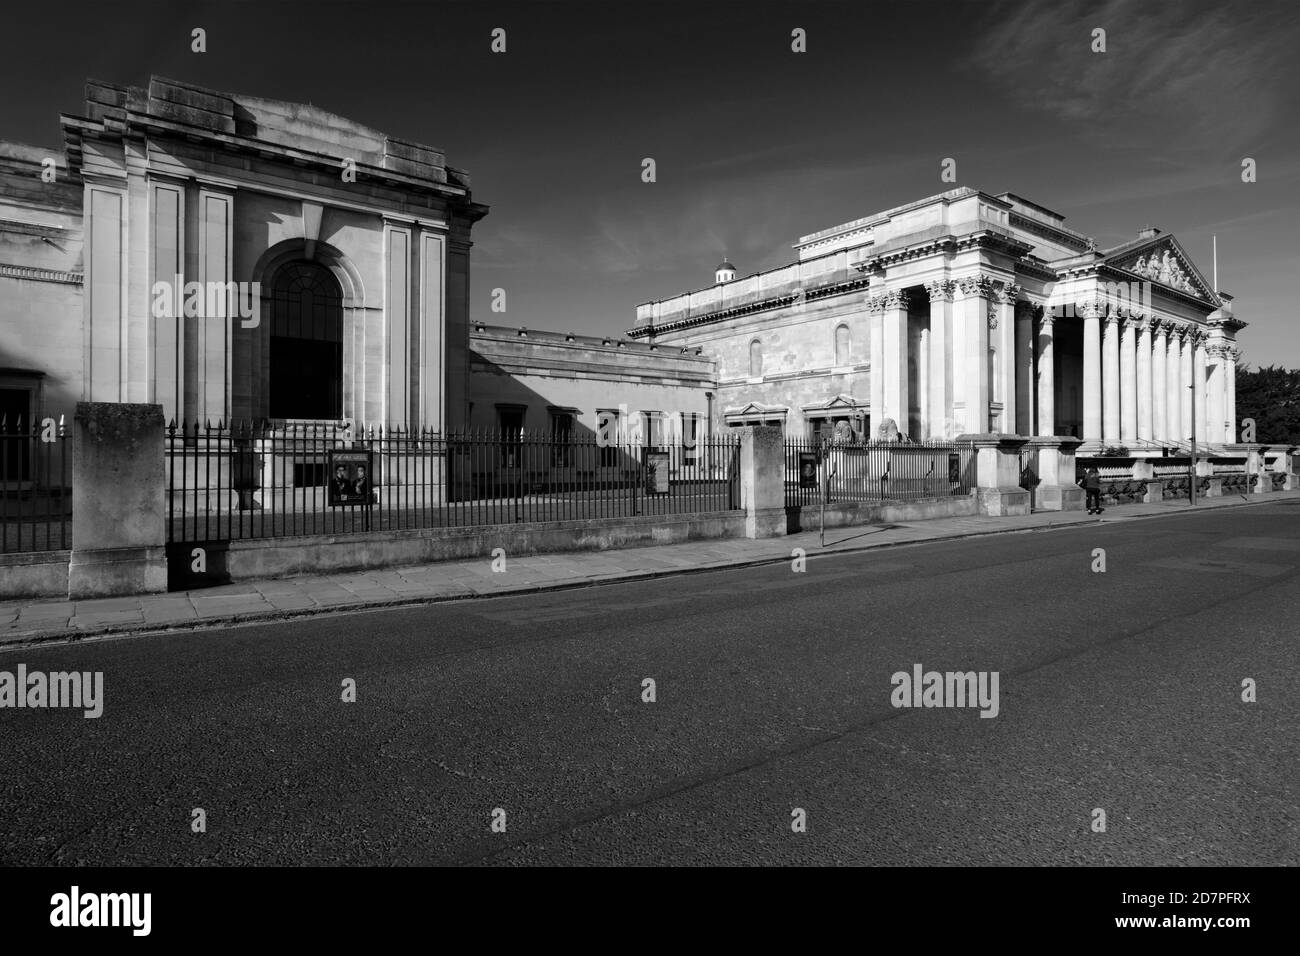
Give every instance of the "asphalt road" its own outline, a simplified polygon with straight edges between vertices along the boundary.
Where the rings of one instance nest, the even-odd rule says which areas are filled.
[[[0,710],[0,864],[583,864],[1295,864],[1300,861],[1300,503],[1277,503],[1208,513],[896,548],[809,560],[802,574],[784,566],[697,574],[573,591],[0,652],[0,669],[103,671],[106,703],[99,720],[60,710]],[[983,720],[974,708],[893,708],[891,674],[923,669],[999,672],[999,715]],[[206,810],[207,832],[191,832],[192,808]],[[1257,703],[1241,701],[1243,678],[1257,681]],[[343,679],[356,680],[357,702],[341,701]],[[793,808],[806,811],[807,832],[792,832]],[[641,701],[645,677],[656,680],[656,702]],[[505,810],[505,833],[490,830],[494,808]],[[1106,810],[1106,832],[1092,831],[1095,807]],[[1106,572],[1093,572],[1096,548],[1105,549]]]

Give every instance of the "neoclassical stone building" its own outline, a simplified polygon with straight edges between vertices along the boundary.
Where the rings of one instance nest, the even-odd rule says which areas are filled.
[[[1189,442],[1194,424],[1198,441],[1211,444],[1235,442],[1235,335],[1245,324],[1232,317],[1231,296],[1213,287],[1173,236],[1146,228],[1133,240],[1107,250],[1065,226],[1063,216],[1007,192],[996,196],[963,187],[803,237],[795,246],[799,260],[788,266],[739,279],[725,262],[708,288],[639,306],[631,338],[700,349],[718,361],[717,425],[780,423],[790,432],[816,434],[828,424],[861,416],[875,432],[889,418],[913,441],[985,432],[1030,435],[1073,435],[1085,441],[1084,452],[1115,444],[1148,454]]]
[[[225,419],[344,420],[448,428],[466,425],[470,229],[488,210],[472,199],[468,175],[446,163],[441,150],[404,141],[309,105],[224,93],[154,76],[146,89],[90,81],[80,113],[61,116],[64,144],[56,151],[12,144],[0,146],[0,361],[0,410],[30,418],[68,413],[77,400],[160,403],[167,417],[197,421]]]

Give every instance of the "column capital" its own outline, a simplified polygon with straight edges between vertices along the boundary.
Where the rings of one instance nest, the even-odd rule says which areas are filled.
[[[1075,312],[1083,318],[1088,319],[1099,318],[1106,314],[1106,305],[1102,300],[1096,299],[1089,300],[1078,300],[1075,304]]]
[[[953,301],[956,284],[953,280],[945,279],[941,280],[934,280],[926,283],[925,287],[931,301]]]
[[[997,287],[996,292],[997,301],[1002,304],[1014,304],[1023,288],[1013,282],[1003,282]]]
[[[955,281],[963,296],[975,296],[994,297],[998,291],[996,281],[991,277],[982,273],[960,277]]]
[[[906,310],[909,304],[909,296],[905,290],[886,290],[877,295],[868,298],[866,302],[868,311],[872,313],[878,313],[887,310],[897,309]]]
[[[1150,321],[1150,325],[1153,336],[1168,336],[1170,332],[1170,325],[1168,321],[1153,316]]]
[[[1015,309],[1017,316],[1026,315],[1032,319],[1038,314],[1042,307],[1031,301],[1023,299],[1017,299],[1015,303]]]
[[[1055,317],[1051,309],[1043,309],[1037,315],[1037,319],[1040,332],[1045,333],[1050,333],[1053,327]]]

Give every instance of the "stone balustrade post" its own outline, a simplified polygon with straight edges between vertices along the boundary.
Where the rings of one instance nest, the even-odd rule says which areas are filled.
[[[1027,442],[1026,438],[1013,435],[983,433],[960,435],[956,441],[968,442],[974,446],[976,462],[976,491],[979,513],[993,516],[1012,515],[1026,515],[1030,513],[1030,493],[1019,486],[1019,452]]]
[[[785,449],[782,429],[775,426],[746,426],[740,430],[740,484],[741,506],[746,512],[746,538],[780,537],[786,533],[785,490]]]
[[[68,595],[70,600],[167,591],[165,504],[164,423],[162,405],[79,402],[75,411],[72,450],[72,481],[73,493],[72,544],[68,580]]]
[[[1028,439],[1028,446],[1037,449],[1040,483],[1036,491],[1034,506],[1040,510],[1061,511],[1083,510],[1084,504],[1084,491],[1076,482],[1076,452],[1082,441],[1068,436],[1040,436]]]

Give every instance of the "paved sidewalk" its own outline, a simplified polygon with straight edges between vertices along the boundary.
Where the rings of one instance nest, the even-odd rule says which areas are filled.
[[[791,560],[793,548],[803,548],[808,557],[988,534],[1031,531],[1194,512],[1185,501],[1110,506],[1100,518],[1081,512],[1041,512],[1026,516],[948,518],[884,525],[828,529],[824,550],[815,531],[769,539],[725,539],[617,550],[507,557],[506,572],[493,573],[490,558],[427,565],[241,583],[188,592],[76,601],[45,599],[0,603],[0,646],[106,634],[197,627],[239,622],[282,619],[340,611],[542,591],[721,568],[759,565]],[[1195,511],[1240,507],[1300,499],[1300,490],[1255,496],[1202,499]]]

